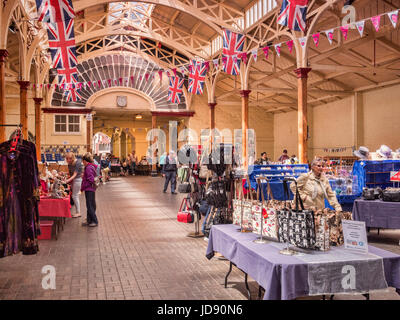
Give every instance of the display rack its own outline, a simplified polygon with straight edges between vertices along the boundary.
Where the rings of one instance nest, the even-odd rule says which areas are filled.
[[[353,168],[353,175],[358,175],[358,184],[359,190],[362,190],[364,187],[371,188],[381,187],[383,189],[394,186],[390,179],[390,171],[400,171],[400,160],[383,160],[381,161],[356,161]]]

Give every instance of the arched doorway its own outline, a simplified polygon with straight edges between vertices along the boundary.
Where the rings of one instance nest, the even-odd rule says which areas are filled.
[[[111,153],[111,138],[103,132],[99,132],[94,135],[93,140],[93,152],[94,154]]]

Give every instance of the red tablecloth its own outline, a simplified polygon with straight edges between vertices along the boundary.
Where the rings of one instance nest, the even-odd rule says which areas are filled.
[[[49,198],[41,197],[38,206],[39,212],[39,216],[44,217],[60,217],[71,218],[71,208],[69,196],[68,198],[60,199],[53,199]]]

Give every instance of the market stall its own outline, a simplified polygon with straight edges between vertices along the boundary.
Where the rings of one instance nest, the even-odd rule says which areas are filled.
[[[362,294],[375,290],[381,290],[393,286],[400,295],[400,255],[395,254],[372,246],[368,248],[369,254],[361,254],[348,251],[342,247],[334,248],[327,252],[314,252],[310,254],[302,254],[291,256],[281,255],[280,251],[286,247],[283,243],[269,242],[261,245],[254,242],[257,237],[255,233],[240,233],[235,225],[214,225],[211,230],[206,255],[208,259],[212,258],[217,251],[230,261],[230,271],[233,264],[245,273],[246,279],[248,275],[257,282],[265,291],[263,300],[291,300],[299,297],[321,295],[332,295],[341,293]],[[343,277],[342,268],[349,265],[355,268],[357,276],[356,289],[345,288],[341,285]],[[372,273],[375,277],[369,277]]]

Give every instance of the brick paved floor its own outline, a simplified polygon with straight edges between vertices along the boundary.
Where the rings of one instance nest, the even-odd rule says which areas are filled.
[[[230,276],[227,290],[223,285],[225,275],[230,264],[226,260],[215,258],[210,261],[205,258],[207,242],[202,239],[195,239],[187,237],[188,232],[194,231],[194,225],[178,223],[176,219],[176,213],[183,195],[162,194],[162,178],[138,177],[121,178],[113,178],[112,181],[99,189],[96,196],[99,228],[88,228],[80,226],[83,219],[68,219],[57,240],[40,240],[40,252],[34,256],[18,255],[0,259],[0,299],[170,299],[174,300],[193,299],[209,300],[218,299],[247,299],[242,273],[235,268]],[[400,232],[385,230],[377,237],[375,230],[371,234],[370,241],[377,246],[400,254],[399,240]],[[41,284],[43,275],[41,271],[44,265],[53,265],[56,269],[56,290],[43,290]],[[372,293],[371,299],[400,299],[391,288],[388,292]],[[253,296],[257,296],[257,284],[250,279],[250,286]],[[360,296],[336,296],[335,299],[364,299]],[[81,212],[85,212],[83,200]]]

